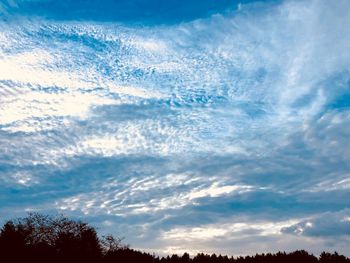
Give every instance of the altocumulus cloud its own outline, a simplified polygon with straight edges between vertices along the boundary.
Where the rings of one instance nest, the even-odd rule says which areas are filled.
[[[0,215],[2,219],[30,211],[52,212],[57,210],[74,217],[84,217],[104,231],[124,236],[133,247],[163,253],[204,251],[237,254],[283,250],[306,249],[316,253],[331,248],[347,255],[350,238],[349,212],[350,182],[350,52],[350,3],[346,0],[273,1],[263,2],[244,1],[235,3],[224,1],[216,5],[206,0],[196,12],[197,1],[192,1],[163,16],[141,16],[122,0],[117,13],[103,12],[117,7],[116,1],[107,1],[96,10],[96,1],[76,1],[12,0],[0,2],[0,182]],[[150,15],[173,9],[160,6],[153,0],[145,7]]]

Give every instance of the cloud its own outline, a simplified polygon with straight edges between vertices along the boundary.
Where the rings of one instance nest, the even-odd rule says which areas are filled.
[[[309,236],[314,237],[332,237],[336,238],[343,237],[348,237],[350,233],[350,219],[349,214],[350,214],[348,209],[345,209],[335,213],[329,213],[329,212],[309,218],[291,226],[283,228],[282,231],[285,233],[291,233],[297,235]]]
[[[0,22],[0,153],[0,205],[6,213],[20,214],[32,210],[48,212],[57,209],[75,217],[85,217],[102,227],[127,237],[129,242],[142,249],[157,249],[161,252],[183,251],[192,243],[194,252],[202,250],[241,254],[281,249],[309,248],[317,252],[331,246],[345,254],[348,237],[349,151],[350,110],[348,100],[350,59],[348,49],[350,21],[349,2],[345,0],[330,2],[320,0],[288,1],[281,2],[241,4],[239,10],[218,13],[182,23],[164,21],[163,25],[142,26],[126,23],[118,24],[113,20],[103,23],[78,17],[69,21],[47,14],[51,19],[34,16],[20,8],[36,5],[44,6],[44,2],[16,2],[19,9],[16,18]],[[342,233],[342,240],[330,239],[331,233]]]

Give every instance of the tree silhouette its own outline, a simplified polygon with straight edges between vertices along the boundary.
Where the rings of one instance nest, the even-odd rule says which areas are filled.
[[[99,238],[95,229],[86,223],[79,221],[71,220],[63,216],[52,217],[36,213],[32,213],[25,217],[7,221],[0,230],[0,262],[9,262],[13,263],[20,262],[48,262],[52,263],[71,262],[120,263],[350,263],[348,258],[335,252],[333,253],[323,252],[318,258],[304,250],[299,250],[288,254],[284,252],[261,254],[257,254],[253,256],[240,257],[236,258],[213,254],[211,255],[200,253],[191,258],[189,254],[185,252],[182,256],[174,255],[160,258],[147,253],[131,249],[126,245],[122,243],[123,238],[117,238],[111,235],[104,236]]]
[[[96,261],[101,257],[102,251],[98,237],[95,229],[83,222],[70,220],[62,216],[56,217],[45,216],[37,213],[32,213],[27,217],[6,222],[1,231],[0,240],[0,249],[1,255],[7,259],[14,259],[18,260],[31,258],[40,261],[49,259],[54,260],[83,260]]]
[[[26,236],[23,230],[20,226],[16,226],[12,221],[7,221],[9,222],[6,222],[1,230],[0,239],[0,250],[1,258],[6,258],[4,259],[10,258],[15,260],[19,260],[21,255],[21,254],[17,252],[24,252],[25,248],[26,240]]]

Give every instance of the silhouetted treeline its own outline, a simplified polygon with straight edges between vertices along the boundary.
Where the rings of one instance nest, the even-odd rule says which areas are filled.
[[[0,236],[0,262],[87,262],[142,263],[281,263],[350,263],[350,259],[336,253],[329,253],[323,252],[319,258],[303,250],[296,251],[291,253],[279,252],[275,254],[257,254],[253,256],[240,257],[236,258],[214,254],[210,255],[201,253],[192,258],[186,253],[180,256],[174,255],[160,258],[150,254],[134,250],[123,244],[121,239],[114,237],[110,235],[99,238],[95,229],[84,222],[71,220],[62,216],[54,217],[33,213],[26,217],[8,221],[2,226]]]

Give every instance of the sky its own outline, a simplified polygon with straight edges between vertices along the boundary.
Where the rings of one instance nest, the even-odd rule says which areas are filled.
[[[304,249],[316,254],[324,250],[338,252],[349,256],[350,232],[350,1],[304,0],[257,1],[215,0],[84,0],[0,0],[0,222],[34,211],[52,214],[60,213],[89,222],[101,233],[109,233],[121,237],[134,248],[160,254],[205,252],[239,255]]]

